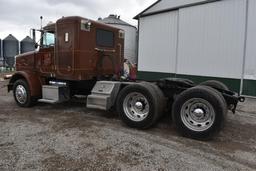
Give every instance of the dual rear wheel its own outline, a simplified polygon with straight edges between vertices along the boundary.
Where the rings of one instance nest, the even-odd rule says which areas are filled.
[[[175,126],[180,133],[184,136],[196,139],[205,139],[210,138],[220,131],[224,124],[227,112],[227,108],[225,100],[221,94],[216,90],[210,87],[204,86],[198,86],[187,90],[181,93],[177,98],[173,104],[172,116]]]
[[[211,137],[220,131],[224,123],[227,110],[226,102],[222,95],[216,90],[208,86],[198,86],[187,90],[186,90],[179,94],[175,100],[172,107],[172,117],[176,128],[184,136],[196,139],[206,139]],[[134,128],[145,129],[150,127],[155,124],[158,119],[162,116],[165,106],[166,108],[165,98],[161,90],[155,85],[147,83],[140,83],[126,86],[119,94],[117,100],[116,107],[121,119],[129,126]]]
[[[163,113],[163,109],[162,105],[158,105],[158,103],[162,101],[164,104],[164,97],[160,90],[156,90],[159,88],[149,83],[141,83],[139,84],[135,84],[126,86],[119,94],[117,100],[116,104],[116,108],[120,116],[120,117],[128,126],[136,128],[145,129],[150,127],[160,118],[162,113]]]

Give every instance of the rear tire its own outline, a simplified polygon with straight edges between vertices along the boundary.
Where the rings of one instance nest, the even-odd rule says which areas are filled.
[[[223,100],[220,95],[219,92],[215,91],[208,87],[202,86],[198,86],[187,90],[183,92],[178,96],[173,105],[172,114],[175,125],[177,129],[183,136],[191,138],[196,139],[202,140],[211,138],[220,131],[222,127],[225,120],[225,116],[227,111],[224,103],[223,105]]]
[[[228,91],[229,89],[225,84],[219,81],[215,80],[211,80],[204,82],[199,85],[202,85],[207,86],[217,89],[225,90]]]
[[[224,128],[226,122],[228,110],[227,102],[226,101],[222,94],[217,90],[211,87],[207,86],[201,86],[206,88],[208,89],[214,93],[216,93],[216,95],[218,95],[222,101],[222,109],[224,110],[223,113],[224,113],[223,117],[223,121],[221,127],[221,129]]]
[[[21,107],[30,107],[34,105],[36,101],[36,99],[31,96],[31,92],[30,91],[29,86],[26,80],[22,79],[17,80],[14,84],[13,88],[13,92],[14,98],[17,104]]]
[[[159,109],[158,110],[158,119],[160,119],[164,114],[164,109],[165,111],[167,101],[164,95],[164,94],[160,88],[156,85],[152,83],[146,82],[144,82],[140,83],[148,87],[152,87],[153,88],[152,92],[153,91],[155,92],[157,96],[154,98],[157,98],[158,105],[157,105]]]
[[[146,129],[150,127],[154,124],[155,124],[157,120],[159,117],[159,113],[160,113],[157,99],[157,95],[153,88],[150,86],[146,84],[132,84],[134,85],[129,85],[122,89],[118,96],[116,104],[116,108],[122,121],[128,125],[130,127],[141,129]]]

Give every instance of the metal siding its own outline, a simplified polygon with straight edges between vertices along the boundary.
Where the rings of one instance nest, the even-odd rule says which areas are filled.
[[[206,2],[208,0],[162,0],[162,1],[158,3],[143,13],[144,14],[146,14],[156,12],[163,10],[177,7],[191,4],[196,3],[202,2]]]
[[[140,23],[139,28],[140,28],[139,37],[139,56],[138,69],[141,71],[154,71],[171,73],[175,72],[176,57],[177,45],[177,38],[178,16],[178,11],[174,11],[166,13],[148,17],[144,17],[140,19]]]
[[[255,20],[256,14],[256,1],[254,0],[249,0],[249,6],[248,17],[248,21],[247,40],[247,45],[245,63],[245,74],[244,78],[247,79],[249,79],[256,80],[256,24]]]
[[[245,33],[246,2],[245,0],[226,0],[218,2],[201,5],[182,9],[180,9],[179,17],[179,40],[177,70],[178,74],[182,74],[204,76],[208,76],[230,78],[241,78],[243,58]]]

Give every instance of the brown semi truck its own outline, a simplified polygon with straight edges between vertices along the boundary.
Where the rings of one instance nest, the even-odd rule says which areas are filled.
[[[220,131],[224,122],[228,109],[235,112],[238,101],[243,102],[244,98],[231,91],[223,84],[217,81],[208,81],[196,86],[191,80],[172,78],[167,78],[151,82],[141,81],[128,81],[122,79],[122,75],[124,55],[124,31],[120,29],[84,18],[80,17],[63,17],[55,23],[48,25],[40,30],[41,36],[40,43],[36,44],[39,50],[19,55],[16,58],[16,72],[12,77],[8,86],[8,91],[13,91],[14,98],[18,105],[22,107],[30,107],[38,102],[53,103],[59,103],[67,101],[76,95],[87,95],[87,107],[97,109],[108,110],[115,107],[121,118],[128,126],[143,129],[149,128],[157,122],[164,113],[169,113],[172,117],[174,123],[181,134],[185,136],[197,139],[201,139],[208,138]]]

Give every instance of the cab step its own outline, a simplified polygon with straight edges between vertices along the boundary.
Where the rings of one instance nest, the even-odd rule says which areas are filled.
[[[38,102],[47,103],[51,104],[55,104],[59,102],[58,101],[46,99],[39,99]]]

